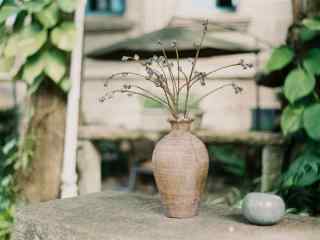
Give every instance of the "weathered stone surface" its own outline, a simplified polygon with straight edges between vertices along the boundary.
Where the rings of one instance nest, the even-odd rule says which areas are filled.
[[[277,225],[266,227],[253,226],[244,221],[238,210],[232,210],[222,206],[203,206],[198,217],[181,220],[167,218],[163,215],[159,200],[152,197],[142,197],[138,195],[114,192],[105,192],[72,199],[54,201],[26,207],[18,210],[13,240],[20,240],[105,240],[172,240],[190,240],[257,240],[318,240],[320,235],[320,220],[313,218],[290,216],[286,217]]]

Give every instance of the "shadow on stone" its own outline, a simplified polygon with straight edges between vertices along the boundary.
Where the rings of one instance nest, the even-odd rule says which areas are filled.
[[[233,220],[231,221],[235,221],[239,223],[245,224],[249,224],[252,225],[240,214],[232,214],[225,217],[228,217],[226,218]]]

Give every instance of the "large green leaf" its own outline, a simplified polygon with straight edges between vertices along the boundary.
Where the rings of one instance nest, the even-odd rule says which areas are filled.
[[[16,56],[19,51],[18,46],[20,39],[20,34],[18,33],[13,33],[9,38],[3,52],[5,57],[12,57]]]
[[[66,77],[64,78],[60,81],[58,85],[59,85],[61,89],[65,92],[69,92],[69,91],[71,88],[71,82],[69,78]]]
[[[291,165],[285,174],[285,179],[287,179],[287,184],[284,184],[288,187],[304,187],[309,186],[316,182],[320,180],[320,175],[318,170],[320,167],[320,160],[319,156],[313,153],[309,152],[305,152],[297,158]]]
[[[34,54],[46,43],[47,37],[47,31],[42,30],[42,31],[35,30],[34,28],[30,27],[29,28],[25,28],[22,32],[20,41],[18,45],[19,49],[19,50],[23,51],[23,55],[26,56],[30,56]]]
[[[304,23],[302,24],[311,30],[316,31],[320,31],[320,18],[318,17],[313,17],[315,18],[310,18],[304,19],[302,23]]]
[[[315,140],[320,140],[320,104],[314,104],[306,109],[303,116],[303,120],[304,126],[309,137]]]
[[[13,57],[5,58],[7,57],[0,57],[0,73],[9,73],[12,69],[14,65],[15,61],[15,58]]]
[[[304,108],[301,106],[299,106],[299,107],[290,105],[286,107],[281,117],[281,125],[284,135],[286,135],[294,133],[298,131],[302,126],[302,120]]]
[[[57,4],[55,3],[57,2],[53,2],[53,3],[44,8],[43,10],[35,14],[36,17],[42,25],[46,28],[50,28],[56,25],[59,19],[59,9]]]
[[[46,55],[45,53],[41,53],[27,59],[27,61],[25,65],[24,66],[22,76],[22,80],[24,80],[29,86],[33,84],[37,77],[39,77],[44,70],[44,69],[46,65]]]
[[[65,12],[70,13],[74,12],[77,6],[78,0],[58,0],[58,4],[61,10]]]
[[[312,48],[308,53],[305,58],[303,62],[303,65],[309,72],[310,73],[314,75],[319,75],[320,73],[320,49],[318,48]]]
[[[0,24],[4,22],[5,22],[8,17],[18,13],[20,11],[19,8],[13,5],[3,5],[0,9]]]
[[[4,53],[6,57],[11,57],[19,55],[22,56],[27,57],[32,55],[36,53],[45,43],[47,39],[47,32],[42,30],[39,30],[36,26],[32,25],[30,25],[25,27],[19,32],[12,34],[8,40],[7,44],[5,48]]]
[[[292,70],[287,77],[285,81],[284,87],[284,91],[285,95],[290,102],[292,103],[310,94],[313,90],[315,86],[316,81],[313,75],[310,74],[306,71],[299,67],[299,68]]]
[[[268,62],[265,68],[266,72],[270,72],[281,69],[287,65],[293,60],[294,56],[294,52],[290,47],[284,46],[280,46],[282,47],[276,48],[274,49],[272,53],[271,57]]]
[[[74,46],[75,40],[75,26],[73,22],[64,22],[53,30],[51,34],[51,40],[53,44],[57,47],[62,50],[68,51],[72,51]]]
[[[65,54],[64,54],[60,51],[52,49],[51,49],[47,51],[45,72],[47,76],[57,83],[63,78],[66,73],[67,69],[67,65],[66,58]]]
[[[311,40],[315,38],[318,34],[318,32],[316,31],[311,30],[305,27],[302,27],[299,32],[298,35],[299,33],[299,38],[302,42],[306,42]]]
[[[50,1],[52,0],[28,0],[30,1],[25,1],[22,6],[22,8],[34,13],[39,12],[47,5],[52,2]]]

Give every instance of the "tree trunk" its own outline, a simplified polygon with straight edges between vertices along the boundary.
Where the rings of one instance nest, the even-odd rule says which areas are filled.
[[[30,165],[30,171],[26,174],[20,176],[19,181],[22,193],[22,197],[28,202],[41,202],[59,198],[61,173],[63,159],[66,111],[66,98],[62,91],[52,82],[46,78],[36,93],[31,98],[31,108],[33,109],[33,113],[27,132],[36,138],[34,138],[35,147]]]

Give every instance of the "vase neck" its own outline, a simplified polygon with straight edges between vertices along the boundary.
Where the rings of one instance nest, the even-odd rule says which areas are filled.
[[[191,131],[191,127],[193,120],[183,120],[179,121],[173,120],[169,120],[169,121],[171,125],[172,130]]]

